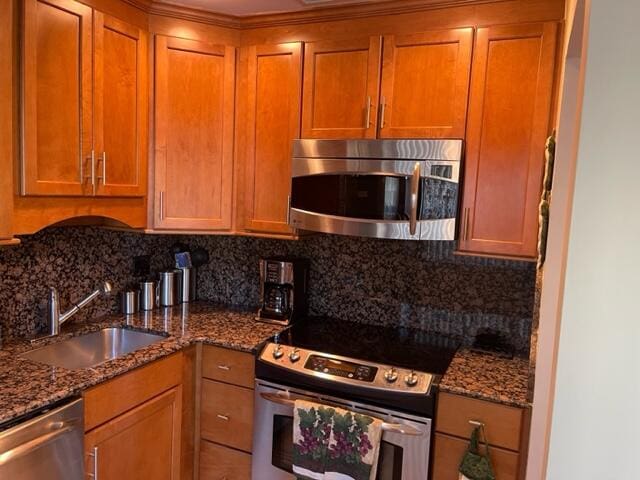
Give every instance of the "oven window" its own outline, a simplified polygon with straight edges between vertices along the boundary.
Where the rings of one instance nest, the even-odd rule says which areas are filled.
[[[377,220],[405,221],[409,219],[410,209],[410,178],[402,176],[341,174],[339,175],[315,175],[293,178],[291,206],[294,208],[322,214],[344,217]]]
[[[293,439],[293,418],[290,416],[274,415],[273,420],[272,465],[285,471],[293,473],[292,465],[293,447],[292,449]]]
[[[277,415],[273,415],[273,438],[272,465],[284,471],[293,473],[292,465],[293,439],[293,420],[292,416]],[[402,480],[403,451],[402,447],[383,441],[381,441],[376,480]]]

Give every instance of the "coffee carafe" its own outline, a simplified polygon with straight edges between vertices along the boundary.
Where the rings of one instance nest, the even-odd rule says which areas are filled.
[[[266,322],[288,325],[298,318],[307,314],[307,307],[308,261],[300,258],[275,257],[260,260],[260,307],[257,320]]]

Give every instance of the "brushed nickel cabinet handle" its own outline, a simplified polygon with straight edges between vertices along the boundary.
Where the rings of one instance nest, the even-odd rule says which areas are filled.
[[[386,101],[384,95],[382,98],[381,96],[380,111],[380,128],[384,128],[385,124],[385,119]]]
[[[230,417],[226,415],[219,414],[215,415],[220,419],[225,421],[229,421]]]
[[[160,191],[159,196],[159,213],[160,221],[163,221],[164,219],[164,191]]]
[[[367,96],[366,115],[365,124],[365,128],[368,129],[371,123],[371,118],[370,120],[371,112],[371,96]]]
[[[410,206],[411,204],[410,217],[410,234],[415,235],[417,227],[418,205],[419,182],[420,180],[420,163],[416,162],[413,173],[411,183]]]
[[[291,220],[290,216],[291,204],[291,197],[292,196],[288,195],[287,200],[287,204],[286,221],[287,225],[290,225]]]
[[[106,153],[107,152],[103,151],[101,156],[102,166],[102,176],[100,177],[102,180],[103,185],[106,185],[106,166],[107,158]]]
[[[95,155],[95,151],[93,150],[91,151],[90,160],[91,164],[90,165],[90,176],[86,177],[91,179],[92,191],[92,195],[95,196],[96,194],[96,173],[95,168],[96,164]]]
[[[464,208],[463,215],[463,231],[462,238],[465,242],[469,240],[469,224],[470,208]]]
[[[224,370],[225,371],[229,371],[230,369],[231,368],[227,365],[224,365],[220,364],[219,366],[218,364],[218,369]]]
[[[91,452],[87,455],[93,458],[93,473],[86,474],[94,480],[99,480],[98,477],[98,447],[94,446]]]

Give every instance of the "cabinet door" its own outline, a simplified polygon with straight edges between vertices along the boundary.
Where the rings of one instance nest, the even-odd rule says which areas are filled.
[[[376,134],[378,96],[380,69],[381,37],[374,37],[343,41],[332,41],[314,42],[305,44],[303,99],[302,138],[375,138]]]
[[[13,80],[14,40],[12,33],[13,27],[13,13],[16,7],[13,2],[0,2],[0,171],[4,173],[0,174],[0,245],[4,243],[3,239],[12,239],[12,233],[14,182],[13,170],[14,156],[14,138],[15,126],[13,118],[14,96],[15,85]]]
[[[136,480],[143,478],[158,480],[178,480],[180,471],[181,391],[181,387],[176,387],[152,399],[128,412],[85,434],[85,471],[94,478],[102,480]]]
[[[90,168],[92,141],[92,66],[91,53],[92,35],[92,8],[71,0],[25,0],[23,4],[24,9],[23,46],[22,64],[23,74],[23,152],[21,178],[21,193],[27,195],[80,195],[92,193],[91,185],[84,182]]]
[[[469,440],[443,434],[436,432],[434,436],[433,473],[434,480],[459,480],[460,477],[459,470],[460,463],[469,446]],[[519,453],[491,446],[489,448],[489,454],[496,478],[499,480],[518,480],[519,476],[519,462],[520,458]]]
[[[97,174],[96,182],[98,195],[109,196],[142,196],[146,193],[147,102],[147,34],[138,28],[97,11],[94,14],[94,116],[95,122],[94,145]]]
[[[298,42],[290,44],[254,46],[248,48],[247,66],[245,163],[244,228],[253,231],[280,234],[291,233],[287,221],[290,187],[292,140],[300,136],[300,107],[302,67],[301,62],[301,46]]]
[[[472,52],[473,29],[469,28],[404,35],[388,35],[384,37],[381,95],[380,102],[380,123],[379,138],[464,138],[465,125]]]
[[[543,23],[483,28],[478,29],[474,54],[468,123],[464,191],[459,249],[466,252],[535,258],[538,226],[538,213],[544,164],[545,141],[549,131],[556,45],[556,23]]]
[[[222,230],[231,228],[234,107],[234,82],[235,48],[157,35],[155,58],[155,227],[171,229]]]
[[[203,440],[202,439],[200,446],[199,468],[200,480],[247,480],[251,478],[251,455],[234,449],[228,448]]]
[[[252,451],[253,430],[254,392],[250,389],[235,386],[209,380],[203,378],[201,392],[201,420],[200,427],[201,437],[209,441],[247,452]]]

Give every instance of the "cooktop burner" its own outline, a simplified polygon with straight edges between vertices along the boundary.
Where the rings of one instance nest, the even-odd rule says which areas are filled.
[[[437,375],[443,375],[448,367],[459,345],[455,340],[413,329],[376,326],[321,317],[311,317],[294,325],[280,336],[279,340],[281,344],[324,353],[342,356],[399,367],[427,372]]]

